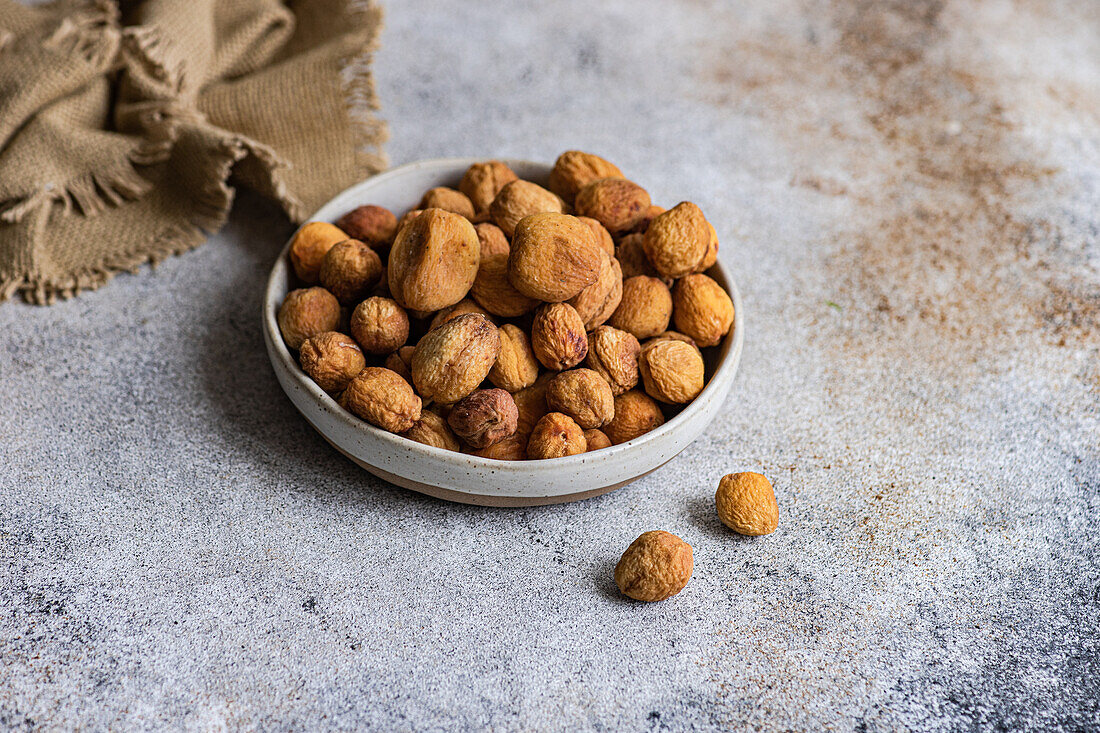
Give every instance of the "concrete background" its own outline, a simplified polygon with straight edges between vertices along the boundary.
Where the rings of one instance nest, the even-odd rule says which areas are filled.
[[[302,420],[278,388],[263,350],[258,315],[264,278],[290,227],[270,205],[243,195],[229,226],[200,249],[53,308],[0,305],[0,728],[105,728],[471,730],[848,730],[1097,729],[1100,725],[1100,9],[1093,2],[677,2],[449,3],[392,1],[376,67],[394,164],[433,156],[496,155],[552,160],[563,148],[582,148],[606,155],[664,204],[697,201],[720,230],[723,256],[743,289],[748,326],[743,364],[725,411],[706,436],[658,472],[614,494],[574,505],[501,511],[446,504],[380,483],[335,453]],[[662,604],[639,605],[618,597],[610,572],[623,548],[642,530],[672,530],[695,546],[696,573],[684,593]],[[723,530],[711,507],[718,477],[743,468],[764,471],[775,483],[782,517],[775,535],[748,541]]]

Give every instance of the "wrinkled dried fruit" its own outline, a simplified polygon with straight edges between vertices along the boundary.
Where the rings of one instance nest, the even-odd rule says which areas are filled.
[[[487,377],[495,385],[510,392],[515,392],[533,385],[538,376],[539,366],[527,336],[521,329],[512,324],[505,324],[499,328],[500,344],[500,351],[496,362]]]
[[[630,234],[621,239],[616,250],[616,257],[620,263],[624,279],[642,275],[653,277],[657,277],[658,273],[646,257],[643,245],[643,234]]]
[[[336,222],[336,226],[347,233],[348,237],[361,241],[376,249],[385,248],[389,246],[395,236],[397,225],[397,219],[391,211],[382,207],[373,205],[363,205],[347,213]]]
[[[643,237],[643,246],[648,259],[662,277],[678,278],[695,271],[707,255],[711,240],[711,228],[699,207],[690,202],[683,202],[654,218]]]
[[[352,305],[363,299],[380,280],[383,268],[380,256],[365,243],[354,239],[348,239],[333,246],[325,255],[320,266],[319,277],[322,286],[331,292],[343,305]]]
[[[430,410],[422,410],[420,417],[410,428],[401,434],[404,437],[422,444],[453,451],[461,451],[461,445],[443,417]]]
[[[390,253],[387,269],[389,288],[395,300],[404,307],[424,311],[435,311],[457,303],[468,293],[476,275],[479,262],[479,240],[472,224],[465,217],[438,209],[428,209],[399,230]]]
[[[672,404],[681,404],[691,401],[702,391],[704,384],[704,363],[700,352],[695,346],[678,340],[665,338],[650,342],[642,349],[639,364],[639,368],[646,393],[660,401]]]
[[[468,453],[476,456],[498,460],[519,461],[528,459],[526,450],[528,434],[520,436],[517,432],[496,443],[481,449],[469,449]]]
[[[507,184],[518,179],[517,175],[505,164],[500,161],[493,160],[473,164],[466,171],[459,185],[459,190],[469,198],[477,212],[482,212],[487,210],[502,188]]]
[[[529,438],[536,424],[547,412],[545,394],[550,376],[543,373],[532,386],[513,394],[518,413],[517,427],[516,432],[499,442],[486,448],[470,451],[473,455],[501,460],[525,460],[527,456],[527,446]]]
[[[629,332],[639,339],[649,338],[666,330],[672,313],[672,299],[667,286],[660,279],[644,276],[635,276],[624,281],[620,304],[609,320],[610,325]]]
[[[616,584],[624,595],[639,601],[652,602],[661,601],[679,593],[689,581],[693,570],[693,555],[691,546],[676,535],[660,530],[644,532],[625,551],[615,569],[614,576]]]
[[[556,412],[550,412],[540,419],[532,432],[528,442],[527,451],[528,458],[537,460],[555,458],[579,454],[586,451],[586,441],[582,430],[573,419],[566,415]]]
[[[609,326],[600,326],[588,334],[589,348],[586,364],[608,382],[614,395],[620,395],[635,387],[639,380],[638,360],[641,348],[637,338],[628,332]]]
[[[607,321],[617,308],[621,300],[622,292],[622,273],[618,262],[614,258],[601,253],[601,263],[597,280],[568,301],[579,313],[584,322],[586,330],[591,330]]]
[[[500,228],[491,222],[482,222],[475,225],[475,230],[478,234],[482,259],[487,256],[502,255],[507,256],[510,252],[510,246],[509,241]]]
[[[539,302],[521,293],[513,286],[508,277],[508,266],[510,246],[502,231],[496,225],[489,223],[480,223],[475,226],[480,242],[481,256],[478,271],[471,290],[471,296],[489,312],[502,317],[514,317],[530,312]]]
[[[564,203],[559,197],[538,185],[528,181],[516,180],[505,185],[493,201],[489,209],[492,220],[509,238],[513,237],[517,224],[524,218],[530,215],[546,212],[560,213],[564,212]]]
[[[663,403],[679,405],[697,397],[706,382],[702,347],[719,344],[733,322],[732,300],[717,283],[700,274],[717,261],[718,234],[695,205],[685,201],[667,212],[609,161],[581,151],[567,151],[557,158],[546,187],[520,179],[503,161],[489,160],[470,165],[456,189],[441,186],[425,191],[417,207],[396,221],[393,213],[379,206],[360,206],[339,219],[358,243],[328,223],[314,222],[300,230],[290,258],[297,269],[315,259],[322,288],[290,294],[278,313],[280,329],[291,347],[326,330],[348,333],[360,342],[357,362],[354,341],[337,333],[320,335],[300,353],[301,366],[346,406],[366,413],[366,391],[354,371],[374,354],[393,378],[406,379],[425,412],[406,433],[411,440],[501,460],[569,454],[628,442],[664,423]],[[415,346],[407,345],[410,334],[421,339]],[[351,356],[339,350],[351,342]],[[451,431],[450,418],[464,438]],[[389,260],[380,262],[375,247]]]
[[[306,339],[318,334],[337,329],[341,316],[339,303],[334,295],[319,286],[306,289],[291,290],[284,299],[277,314],[277,323],[288,349],[297,350]]]
[[[651,204],[646,211],[645,214],[632,231],[633,233],[644,234],[655,217],[665,212],[665,208],[658,205]]]
[[[710,235],[707,250],[703,258],[696,266],[695,271],[700,273],[704,272],[710,268],[717,262],[719,247],[719,243],[717,233],[713,225],[708,222],[707,224]]]
[[[331,331],[316,335],[308,339],[301,345],[299,357],[302,370],[313,379],[321,389],[331,394],[341,392],[347,385],[366,365],[365,359],[359,347],[352,338],[340,333]]]
[[[379,297],[370,297],[359,304],[351,314],[350,329],[352,335],[366,353],[377,355],[389,354],[404,345],[408,338],[410,325],[406,311],[392,299]]]
[[[500,340],[497,328],[488,318],[473,313],[458,317],[425,334],[415,348],[411,363],[411,369],[416,390],[427,400],[432,400],[445,404],[453,404],[472,392],[485,378],[497,359],[500,348]]]
[[[412,378],[410,366],[412,354],[416,351],[414,346],[403,346],[396,351],[388,355],[385,360],[384,366],[398,374],[411,384]]]
[[[544,373],[538,377],[533,385],[513,394],[519,413],[517,432],[529,436],[538,420],[549,411],[546,403],[545,396],[552,375]]]
[[[589,183],[578,191],[575,203],[577,215],[595,218],[613,235],[626,232],[635,227],[644,216],[651,203],[649,195],[643,188],[632,182],[621,178],[602,178]]]
[[[314,284],[318,282],[320,268],[323,259],[328,250],[336,244],[350,238],[347,234],[336,226],[326,222],[309,222],[300,228],[294,237],[289,252],[289,257],[296,275],[307,284]]]
[[[477,303],[469,299],[463,299],[453,306],[444,309],[435,314],[429,326],[429,330],[436,328],[441,325],[462,315],[471,314],[476,314],[484,316],[492,320],[492,317]]]
[[[590,452],[612,446],[610,439],[600,429],[590,429],[583,432],[586,439],[586,452]]]
[[[568,415],[583,429],[598,428],[610,421],[614,415],[614,396],[608,382],[594,370],[580,368],[563,372],[551,379],[547,387],[546,400],[549,409]]]
[[[532,325],[531,342],[536,358],[548,369],[559,371],[573,367],[584,359],[588,350],[588,343],[583,320],[573,307],[564,303],[547,303],[537,309]]]
[[[438,403],[433,403],[427,407],[428,410],[433,412],[440,416],[445,420],[446,420],[449,415],[453,405],[445,405]]]
[[[480,449],[496,443],[515,433],[518,421],[518,410],[511,394],[503,389],[494,388],[476,390],[455,404],[448,418],[448,423],[457,436],[473,448]]]
[[[602,257],[607,256],[596,242],[591,229],[575,217],[558,213],[541,213],[524,218],[518,225],[512,242],[508,264],[508,278],[519,292],[529,297],[548,302],[561,302],[573,297],[597,280]]]
[[[395,232],[395,237],[409,224],[417,218],[425,210],[417,208],[416,209],[412,209],[406,212],[398,222]]]
[[[768,479],[759,473],[749,472],[727,474],[721,480],[715,496],[717,511],[720,519],[727,526],[742,535],[755,536],[770,534],[776,530],[778,523],[778,508],[773,488]]]
[[[612,236],[601,223],[590,217],[579,216],[576,218],[591,229],[596,239],[598,245],[609,255],[613,256],[615,253],[615,245]]]
[[[668,339],[680,341],[687,343],[697,348],[699,347],[691,337],[676,331],[668,330],[654,336],[650,342],[662,339]]]
[[[622,178],[623,174],[617,166],[596,155],[574,150],[562,153],[557,159],[549,176],[548,188],[571,205],[578,191],[593,181],[604,178]]]
[[[428,190],[423,196],[418,206],[421,209],[438,208],[464,217],[468,219],[473,218],[475,212],[473,204],[465,194],[453,189],[445,187],[437,187]]]
[[[716,346],[729,332],[734,320],[734,306],[728,293],[715,281],[707,275],[697,273],[689,275],[677,281],[672,293],[674,321],[677,329],[689,336],[701,347]]]
[[[350,381],[343,394],[343,401],[349,411],[368,422],[390,432],[399,433],[406,431],[420,418],[422,402],[407,382],[391,370],[380,367],[366,367]]]
[[[615,414],[611,421],[601,428],[613,444],[617,445],[634,439],[664,424],[664,417],[658,404],[649,396],[638,390],[631,390],[615,397]]]

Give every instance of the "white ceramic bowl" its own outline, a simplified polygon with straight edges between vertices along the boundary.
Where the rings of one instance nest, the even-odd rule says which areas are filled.
[[[288,243],[272,268],[263,304],[262,323],[268,354],[281,386],[302,415],[336,449],[373,474],[395,484],[447,500],[493,506],[527,506],[571,501],[598,495],[620,487],[662,466],[700,435],[721,408],[728,393],[740,359],[744,334],[742,301],[733,281],[720,262],[708,272],[731,293],[735,308],[735,328],[717,349],[707,349],[707,385],[694,401],[660,427],[632,441],[590,453],[550,460],[510,462],[477,457],[424,445],[378,429],[342,409],[303,372],[282,339],[275,320],[278,307],[293,283],[287,260]],[[424,190],[437,186],[456,187],[464,171],[478,159],[443,159],[422,161],[395,168],[350,187],[323,206],[309,220],[333,221],[357,206],[368,203],[384,206],[399,215],[417,204]],[[510,159],[508,163],[521,178],[545,184],[551,166]]]

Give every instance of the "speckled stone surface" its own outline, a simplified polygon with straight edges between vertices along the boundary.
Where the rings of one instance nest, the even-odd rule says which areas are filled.
[[[515,511],[449,505],[383,484],[339,456],[300,418],[278,387],[263,349],[258,314],[265,274],[290,228],[272,207],[244,196],[230,225],[203,248],[53,308],[0,305],[0,729],[700,730],[733,727],[767,730],[1094,730],[1100,726],[1100,14],[1095,3],[931,2],[432,3],[392,2],[376,69],[395,163],[436,156],[495,154],[548,160],[572,146],[605,154],[665,204],[692,198],[709,214],[744,295],[748,327],[743,363],[725,412],[706,436],[661,470],[620,491],[578,504]],[[619,554],[642,530],[675,531],[695,547],[695,576],[681,595],[642,606],[619,597],[610,576]],[[715,518],[712,493],[724,472],[755,468],[772,477],[782,509],[778,532],[755,540],[733,537]]]

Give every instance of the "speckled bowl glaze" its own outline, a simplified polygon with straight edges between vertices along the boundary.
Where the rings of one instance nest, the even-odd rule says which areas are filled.
[[[731,277],[720,263],[707,272],[731,293],[735,307],[734,329],[717,349],[707,349],[707,384],[699,396],[664,425],[632,441],[590,453],[549,460],[512,462],[476,457],[420,444],[374,427],[342,409],[303,372],[281,338],[275,319],[278,307],[293,283],[287,260],[289,241],[272,269],[263,305],[262,322],[267,350],[280,385],[303,416],[336,449],[369,472],[394,484],[450,501],[493,506],[529,506],[580,500],[619,488],[665,464],[701,434],[722,407],[737,369],[743,345],[744,317],[740,295]],[[479,159],[441,159],[421,161],[395,168],[348,188],[319,209],[309,220],[333,221],[360,204],[383,205],[399,215],[416,205],[424,191],[435,186],[456,186],[467,167]],[[506,161],[521,178],[544,184],[550,170],[549,165],[517,160]]]

